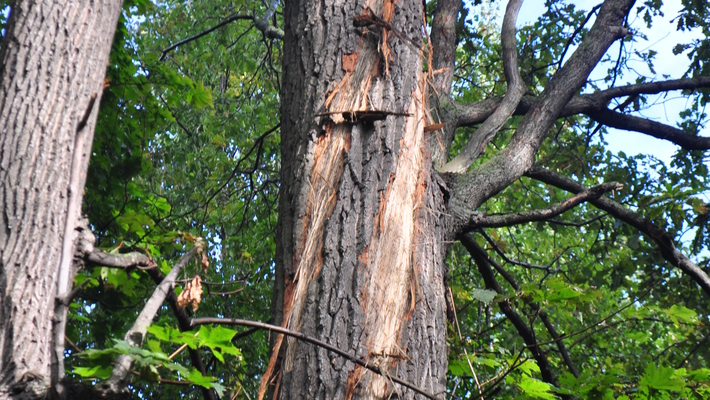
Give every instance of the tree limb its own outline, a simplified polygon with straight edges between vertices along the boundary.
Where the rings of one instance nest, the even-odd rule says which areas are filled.
[[[463,229],[469,231],[479,228],[490,227],[502,227],[549,219],[571,209],[584,202],[599,198],[605,193],[614,190],[620,190],[624,186],[615,182],[610,183],[605,183],[579,193],[563,202],[546,209],[534,210],[523,212],[498,215],[487,215],[475,213],[470,217],[468,222]]]
[[[687,257],[678,251],[673,242],[673,237],[664,229],[658,226],[651,221],[625,208],[621,205],[607,198],[597,198],[589,202],[620,220],[634,227],[651,239],[657,244],[664,259],[691,277],[702,289],[710,297],[710,277],[699,267]],[[529,177],[573,193],[579,193],[587,190],[584,186],[561,174],[534,166],[525,175]]]
[[[424,396],[431,399],[438,399],[435,395],[428,392],[412,384],[394,376],[388,374],[377,367],[329,344],[296,331],[291,330],[278,326],[255,321],[232,318],[200,317],[202,318],[194,318],[190,320],[190,326],[194,328],[199,325],[220,324],[246,326],[277,332],[284,335],[293,337],[298,339],[318,346],[335,353],[353,363],[361,366],[371,371],[383,376]]]
[[[150,264],[150,260],[145,254],[138,252],[134,252],[122,254],[113,254],[107,253],[99,249],[94,249],[93,251],[85,256],[85,260],[93,264],[113,268],[127,269],[141,267],[148,267]]]
[[[523,118],[506,148],[485,163],[463,174],[455,175],[452,194],[449,205],[451,213],[456,217],[465,219],[485,201],[499,192],[521,176],[533,165],[536,153],[549,129],[573,96],[585,83],[589,75],[613,42],[625,36],[627,31],[622,25],[635,0],[605,0],[601,8],[598,17],[584,40],[570,58],[554,76],[544,90],[540,98]]]
[[[705,150],[710,149],[710,137],[695,136],[687,133],[680,129],[661,123],[647,119],[620,113],[612,110],[606,109],[589,112],[585,112],[589,117],[601,124],[614,128],[630,131],[640,132],[656,138],[669,141],[687,150]]]
[[[186,266],[188,262],[198,251],[198,247],[196,246],[183,256],[156,288],[153,294],[146,304],[131,328],[126,332],[125,339],[133,346],[141,346],[149,325],[168,294],[172,290],[172,286],[180,271]],[[119,392],[126,386],[133,360],[130,355],[120,355],[116,361],[111,377],[104,384],[113,392]]]
[[[518,70],[518,57],[516,45],[515,26],[519,11],[523,0],[510,0],[507,6],[501,30],[501,37],[504,71],[507,87],[506,93],[502,101],[496,109],[472,135],[457,157],[452,160],[441,168],[439,172],[460,173],[465,172],[470,166],[483,152],[487,143],[492,139],[513,114],[524,94],[526,89]]]

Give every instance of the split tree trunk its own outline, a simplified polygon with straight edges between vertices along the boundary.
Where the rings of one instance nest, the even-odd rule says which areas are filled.
[[[59,274],[61,259],[71,261],[73,247],[70,242],[64,243],[65,232],[73,232],[73,222],[78,216],[105,71],[114,32],[122,4],[117,0],[89,1],[85,0],[55,1],[26,0],[13,3],[0,57],[0,236],[0,399],[10,394],[31,396],[46,389],[54,361],[53,382],[63,375],[63,329],[54,329],[61,341],[54,343],[53,324],[60,324],[65,315],[55,315],[55,300],[61,280],[60,293],[68,290],[73,277],[69,267],[64,275]],[[69,189],[74,169],[73,189]]]
[[[444,293],[446,237],[443,184],[432,168],[428,134],[423,131],[428,121],[426,100],[431,78],[422,71],[426,55],[420,48],[424,14],[421,0],[319,1],[286,1],[282,101],[282,178],[277,256],[277,285],[274,299],[276,322],[339,347],[433,394],[444,393],[447,362],[445,304]],[[283,398],[388,398],[394,391],[404,398],[414,398],[414,392],[308,344],[278,338],[275,347],[280,350],[277,369],[266,373]]]

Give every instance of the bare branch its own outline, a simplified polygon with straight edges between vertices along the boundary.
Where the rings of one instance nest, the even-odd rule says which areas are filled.
[[[525,268],[532,269],[538,269],[542,270],[549,271],[551,267],[557,260],[559,256],[554,259],[550,264],[545,266],[533,264],[512,259],[508,257],[505,253],[493,240],[483,229],[478,231],[486,240],[491,246],[495,252],[499,254],[504,261],[509,264],[521,266]],[[508,277],[502,268],[500,269],[496,268],[501,275],[503,275],[509,282],[512,280],[512,276]]]
[[[626,30],[622,25],[634,1],[630,0],[606,0],[601,7],[598,17],[584,40],[570,58],[556,74],[545,88],[540,98],[523,118],[506,148],[484,164],[454,178],[450,209],[454,216],[465,219],[486,200],[496,194],[518,178],[533,165],[536,153],[549,129],[573,96],[585,83],[589,74],[606,52],[611,44],[626,35]]]
[[[671,126],[647,119],[621,113],[607,109],[596,111],[586,113],[589,117],[601,124],[614,128],[630,131],[634,131],[646,134],[653,137],[669,141],[687,150],[705,150],[710,149],[710,137],[695,136],[684,132],[680,129]]]
[[[431,399],[438,399],[435,395],[428,392],[410,383],[382,371],[377,367],[329,344],[296,331],[291,330],[278,326],[255,321],[232,318],[201,317],[190,319],[190,326],[195,327],[200,325],[219,324],[246,326],[272,331],[304,341],[318,346],[337,354],[353,363],[361,366],[371,371],[383,376],[424,396]]]
[[[486,145],[502,127],[513,114],[524,94],[526,89],[518,70],[518,58],[515,34],[515,23],[523,0],[510,0],[507,6],[501,30],[501,39],[503,51],[503,60],[504,72],[507,84],[506,94],[498,107],[472,135],[457,157],[452,160],[441,168],[441,172],[460,173],[465,172],[484,150]]]
[[[668,91],[679,90],[693,90],[710,87],[710,78],[704,77],[681,79],[647,83],[635,84],[612,88],[594,93],[574,96],[560,113],[558,117],[565,117],[580,114],[586,114],[599,123],[615,128],[643,133],[661,139],[669,141],[688,150],[705,150],[710,148],[710,138],[689,135],[677,128],[649,120],[613,111],[607,108],[612,99],[625,96],[633,97],[643,94],[656,94]],[[451,105],[448,124],[454,127],[474,125],[482,122],[491,115],[502,102],[502,98],[492,98],[475,103],[466,105],[457,103]],[[532,96],[524,96],[515,112],[516,115],[524,115],[530,111],[540,99]]]
[[[160,61],[164,60],[166,55],[171,51],[182,45],[198,39],[228,24],[235,21],[240,20],[254,20],[254,17],[250,15],[239,14],[235,14],[227,18],[221,22],[199,33],[182,40],[168,47],[163,50],[159,59]]]
[[[710,297],[710,278],[706,273],[687,257],[678,251],[673,242],[673,238],[666,230],[615,202],[606,198],[600,198],[589,201],[594,205],[620,220],[634,227],[651,239],[657,244],[664,259],[691,277],[702,289]],[[561,174],[533,166],[525,175],[529,177],[574,193],[580,193],[586,190],[584,186]]]
[[[607,102],[612,99],[617,97],[630,96],[642,94],[655,94],[677,90],[694,90],[701,88],[710,87],[710,77],[695,77],[697,78],[679,79],[626,85],[608,89],[603,91],[583,96],[590,96],[597,97]]]
[[[469,231],[477,228],[490,227],[502,227],[549,219],[571,209],[584,202],[599,198],[606,192],[623,188],[621,184],[614,182],[599,185],[591,189],[579,193],[563,202],[546,209],[534,210],[525,212],[496,215],[487,215],[475,213],[470,217],[468,222],[463,229]]]
[[[198,247],[196,246],[183,256],[176,264],[171,271],[156,288],[153,294],[146,304],[131,328],[126,332],[125,339],[133,346],[140,346],[145,336],[147,329],[158,310],[162,305],[169,291],[172,291],[172,286],[180,271],[186,266],[188,262],[198,251]],[[127,383],[133,359],[130,355],[120,355],[116,361],[111,377],[104,384],[113,392],[119,392]]]

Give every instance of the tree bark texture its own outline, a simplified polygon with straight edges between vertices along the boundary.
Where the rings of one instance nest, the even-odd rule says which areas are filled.
[[[432,167],[427,126],[427,91],[432,77],[421,71],[426,55],[422,48],[423,4],[420,0],[385,0],[324,2],[306,0],[285,2],[284,83],[282,90],[282,180],[277,255],[277,281],[275,297],[275,322],[331,344],[429,392],[441,395],[446,388],[446,330],[444,290],[447,219],[442,217],[444,210],[444,185]],[[387,398],[396,393],[401,398],[416,398],[414,392],[316,347],[280,337],[275,340],[275,353],[265,379],[285,398]]]
[[[53,353],[61,355],[64,343],[53,343],[53,326],[66,316],[54,314],[59,280],[65,282],[59,292],[70,289],[71,269],[62,277],[59,272],[61,258],[71,260],[72,242],[64,242],[65,232],[74,232],[73,222],[78,216],[105,71],[116,23],[121,11],[121,2],[117,0],[85,1],[75,0],[61,2],[28,0],[14,2],[0,56],[0,267],[0,399],[28,388],[28,382],[49,382]],[[63,374],[62,360],[54,358],[55,367]]]

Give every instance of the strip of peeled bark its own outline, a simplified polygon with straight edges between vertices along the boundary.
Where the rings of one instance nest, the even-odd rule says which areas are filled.
[[[441,217],[444,200],[439,186],[432,177],[431,162],[425,133],[426,79],[422,71],[423,54],[410,43],[421,43],[423,13],[421,1],[339,1],[326,5],[317,0],[287,2],[284,12],[285,29],[284,84],[282,91],[282,179],[277,256],[276,322],[336,346],[430,392],[443,393],[446,369],[444,279],[445,231]],[[282,372],[278,385],[283,398],[385,398],[397,390],[403,398],[414,398],[414,393],[345,360],[334,358],[326,350],[287,341],[279,368],[276,348],[264,382]]]
[[[55,300],[64,232],[74,232],[71,222],[79,215],[68,215],[70,199],[78,213],[82,195],[79,188],[70,198],[69,184],[73,155],[79,151],[79,161],[75,163],[76,187],[83,188],[106,66],[114,31],[121,9],[121,1],[75,1],[53,2],[26,0],[13,3],[0,57],[0,211],[0,357],[0,397],[11,390],[17,391],[30,390],[30,382],[48,382],[55,345],[59,354],[63,343],[51,344],[53,323],[60,322],[64,315],[55,315]],[[54,382],[63,374],[62,359],[54,359]],[[83,135],[83,145],[77,146],[77,134]],[[70,270],[63,280],[71,283]]]

